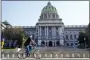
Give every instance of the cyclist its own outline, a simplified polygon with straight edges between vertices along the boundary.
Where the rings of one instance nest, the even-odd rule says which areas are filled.
[[[26,47],[26,54],[28,57],[33,48],[36,44],[34,41],[35,40],[30,39],[33,37],[31,36],[26,40],[29,42],[27,46]]]

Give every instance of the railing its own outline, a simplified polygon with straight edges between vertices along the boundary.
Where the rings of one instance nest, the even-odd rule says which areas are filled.
[[[30,54],[29,58],[36,58],[38,56],[41,58],[90,58],[90,57],[89,53],[73,53],[75,52],[70,53],[66,53],[62,52],[63,53],[40,53],[39,55],[35,54],[34,55]],[[17,53],[1,53],[1,57],[2,59],[5,58],[18,58],[18,57]],[[19,56],[22,56],[20,53]],[[24,57],[24,54],[23,55]]]

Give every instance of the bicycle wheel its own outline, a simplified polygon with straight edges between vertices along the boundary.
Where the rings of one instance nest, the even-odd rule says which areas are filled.
[[[21,59],[25,59],[27,57],[25,53],[25,50],[20,50],[18,53],[18,58]]]

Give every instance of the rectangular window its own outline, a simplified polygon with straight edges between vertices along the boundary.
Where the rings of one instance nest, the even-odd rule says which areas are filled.
[[[68,35],[66,35],[66,40],[68,40]]]
[[[77,45],[77,43],[74,44]]]
[[[73,43],[71,43],[71,46],[73,46]]]
[[[72,35],[70,35],[70,39],[72,40]]]
[[[76,35],[74,35],[74,39],[76,39]]]
[[[67,43],[67,46],[69,46],[69,43]]]

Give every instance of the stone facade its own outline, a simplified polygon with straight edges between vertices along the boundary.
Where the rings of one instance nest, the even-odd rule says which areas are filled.
[[[65,26],[64,23],[63,23],[61,18],[60,18],[58,13],[55,7],[52,6],[50,2],[48,2],[47,6],[45,6],[42,10],[40,17],[38,20],[38,23],[37,21],[36,26],[19,26],[17,27],[13,26],[13,28],[23,28],[25,31],[27,35],[33,35],[33,39],[35,39],[38,45],[38,46],[42,46],[43,48],[43,46],[52,47],[58,47],[62,46],[67,47],[73,47],[73,48],[77,47],[78,43],[77,38],[78,40],[79,33],[81,30],[85,30],[87,27],[87,25],[79,25],[81,26],[77,25],[75,26],[73,25],[69,26]]]

